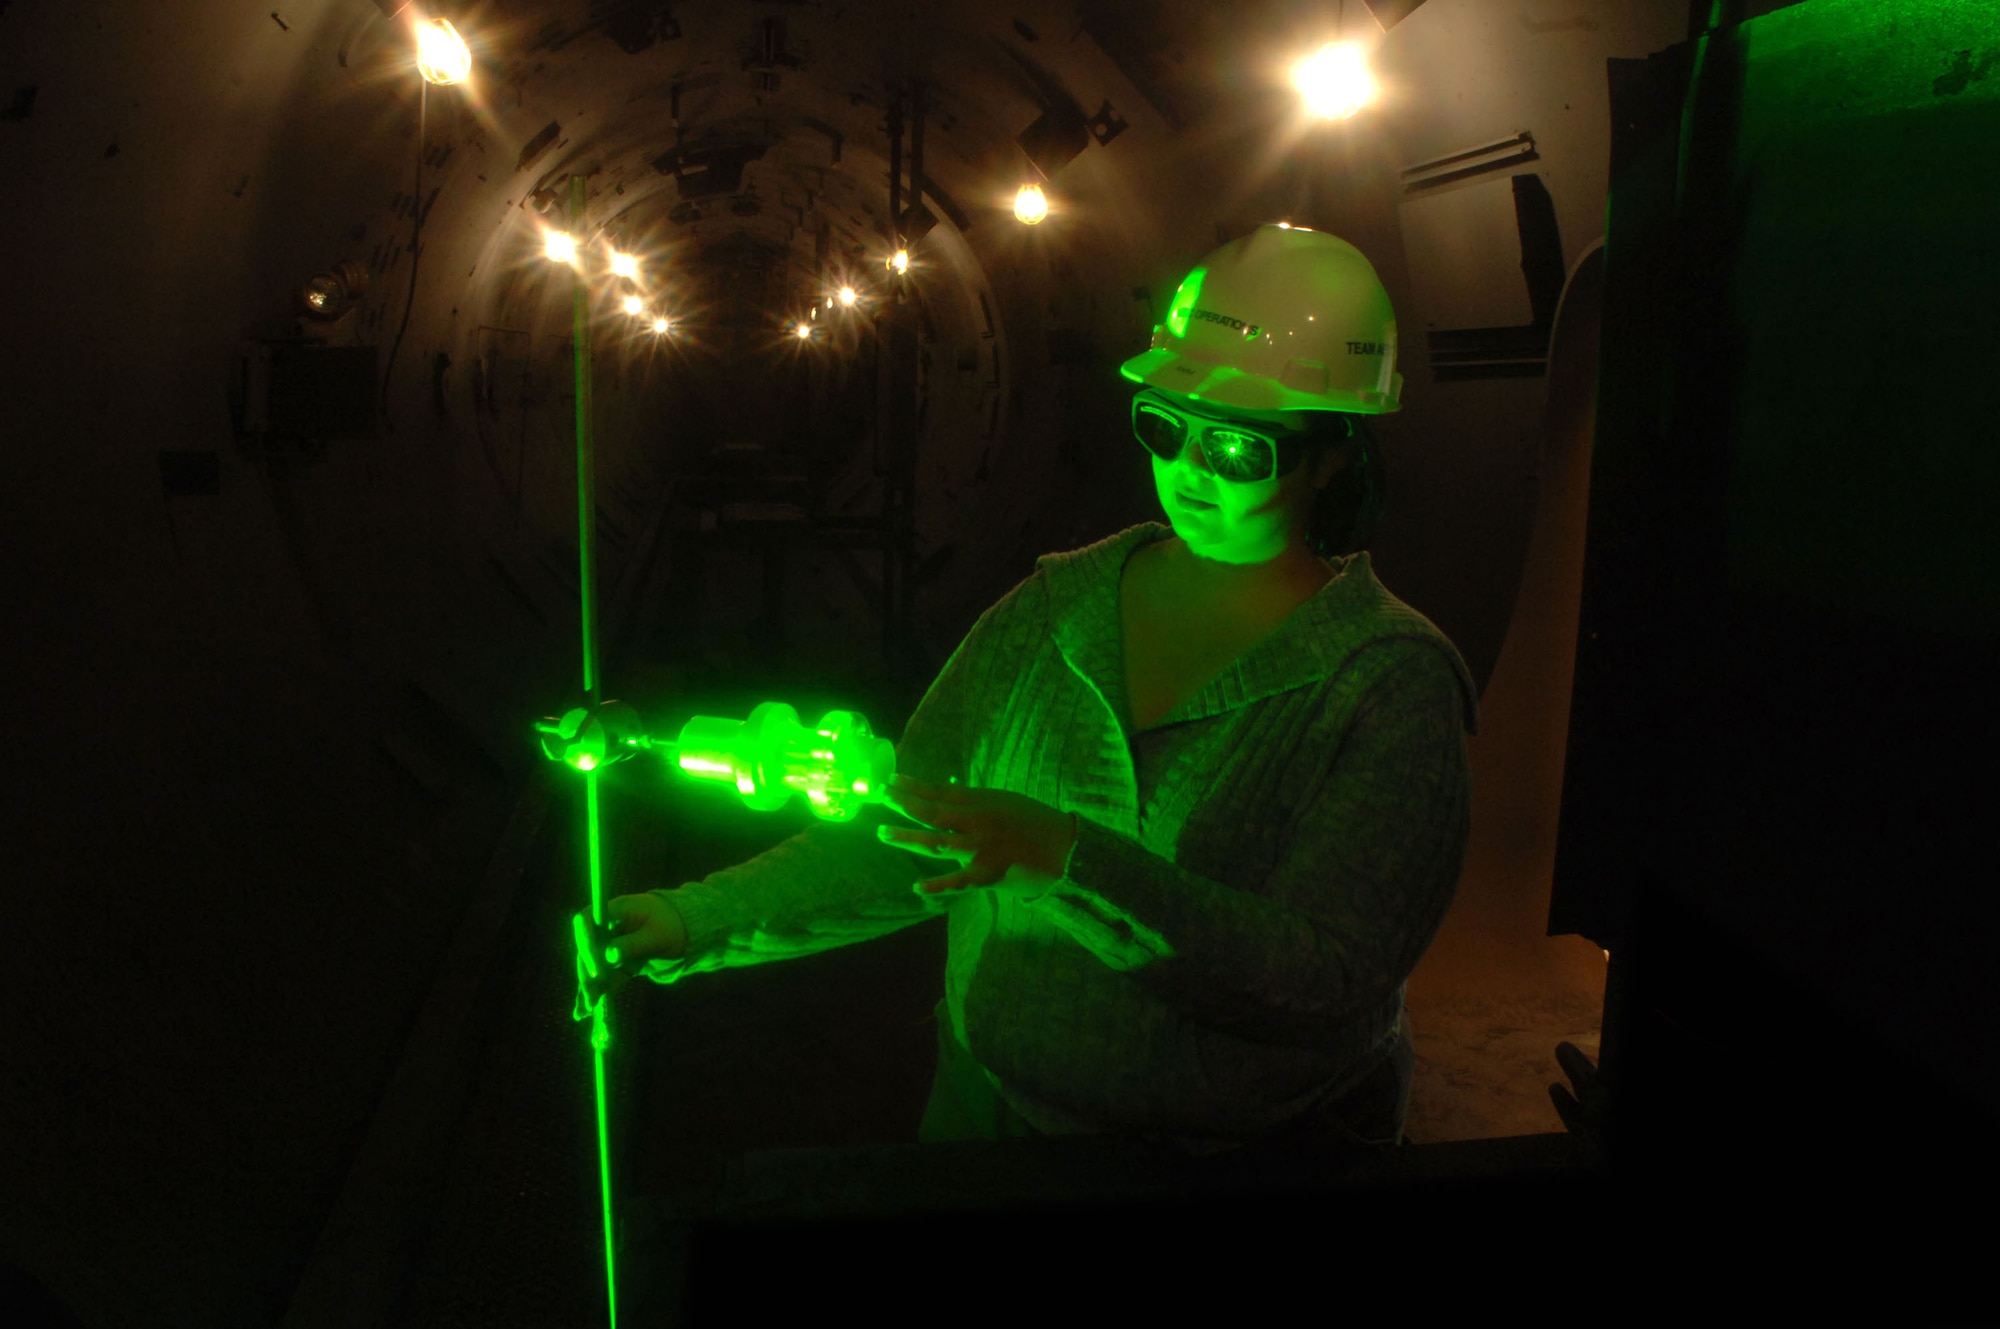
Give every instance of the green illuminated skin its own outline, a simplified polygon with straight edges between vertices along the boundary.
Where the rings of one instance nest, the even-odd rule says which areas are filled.
[[[604,987],[615,992],[648,960],[656,958],[675,959],[685,955],[688,941],[685,924],[678,911],[662,897],[649,893],[613,897],[605,906],[616,940],[606,950],[607,961],[614,966],[604,977]]]
[[[1307,543],[1310,510],[1319,490],[1336,476],[1344,463],[1337,449],[1325,448],[1279,479],[1238,484],[1219,479],[1210,469],[1198,446],[1190,445],[1174,463],[1151,457],[1157,493],[1176,538],[1165,543],[1164,563],[1189,591],[1227,598],[1324,579],[1324,568]],[[1225,410],[1195,402],[1182,394],[1164,393],[1178,407],[1202,416],[1282,428],[1288,423],[1281,413]],[[1179,494],[1213,503],[1214,507],[1192,510],[1182,504]]]

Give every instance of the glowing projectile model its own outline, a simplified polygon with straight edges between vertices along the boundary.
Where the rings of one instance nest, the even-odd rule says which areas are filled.
[[[895,772],[895,746],[874,734],[866,718],[848,711],[828,712],[813,729],[803,726],[795,709],[775,700],[757,705],[746,720],[698,716],[687,720],[672,743],[646,735],[637,709],[615,699],[538,722],[544,753],[593,779],[608,766],[643,753],[661,756],[667,766],[691,778],[731,785],[751,810],[777,811],[795,795],[803,796],[816,817],[836,823],[851,820],[868,804],[881,802]],[[609,1047],[603,995],[593,995],[592,982],[619,961],[598,914],[572,916],[580,984],[572,1018],[593,1020],[593,1047]]]
[[[804,796],[814,814],[829,821],[850,821],[865,804],[880,802],[895,771],[895,749],[888,740],[876,737],[865,717],[846,711],[828,712],[813,729],[803,725],[793,707],[776,701],[759,704],[746,720],[696,716],[686,722],[673,743],[645,735],[637,709],[618,701],[605,701],[592,710],[581,707],[537,724],[545,754],[587,774],[643,752],[661,755],[669,766],[692,778],[732,785],[752,810],[776,811],[795,794]]]
[[[608,766],[646,752],[664,757],[668,767],[692,778],[731,784],[749,808],[771,812],[799,794],[821,820],[848,821],[869,803],[882,802],[895,768],[894,745],[874,735],[866,719],[849,711],[831,711],[811,730],[803,726],[793,708],[778,702],[762,703],[743,721],[696,716],[685,723],[671,744],[647,736],[638,711],[623,702],[601,700],[596,636],[595,515],[592,361],[587,278],[572,249],[558,255],[552,244],[550,258],[572,264],[576,400],[583,705],[536,724],[545,754],[582,774],[590,898],[588,912],[572,916],[579,988],[572,1016],[591,1023],[609,1323],[617,1329],[616,1253],[605,1057],[612,1043],[607,999],[592,984],[617,957],[608,957],[598,779]],[[571,177],[569,237],[585,235],[586,181]]]

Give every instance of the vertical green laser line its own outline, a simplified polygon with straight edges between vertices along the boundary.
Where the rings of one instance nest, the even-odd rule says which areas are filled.
[[[609,1319],[611,1329],[616,1329],[616,1307],[611,1176],[610,1171],[608,1104],[606,1080],[606,1045],[609,1041],[604,1002],[600,1000],[594,1018],[593,1043],[600,1167],[601,1192],[603,1196],[606,1240],[605,1260]]]
[[[583,686],[593,715],[600,703],[596,648],[594,438],[592,387],[593,373],[589,319],[589,291],[583,268],[586,180],[581,174],[570,178],[570,233],[577,246],[577,265],[573,270],[573,320],[578,480],[580,583]],[[616,1329],[615,1241],[604,1055],[611,1041],[605,1000],[601,999],[593,1009],[592,1036],[596,1114],[604,1227],[606,1283],[610,1327]],[[604,927],[598,769],[585,771],[585,813],[591,916],[599,928]]]

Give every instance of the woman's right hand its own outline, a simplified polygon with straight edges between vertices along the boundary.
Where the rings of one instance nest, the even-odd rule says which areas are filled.
[[[607,969],[601,986],[605,994],[614,993],[642,971],[645,962],[654,959],[675,959],[685,955],[687,936],[684,921],[675,907],[657,894],[645,893],[615,897],[605,903],[606,924],[610,933],[606,951],[616,951],[618,961]]]

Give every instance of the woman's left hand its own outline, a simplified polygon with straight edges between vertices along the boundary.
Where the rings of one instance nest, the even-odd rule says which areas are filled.
[[[1072,816],[1026,796],[1002,790],[939,785],[900,774],[893,776],[885,800],[889,806],[922,824],[917,828],[880,825],[878,838],[921,855],[958,862],[959,871],[915,884],[915,891],[928,895],[960,891],[970,887],[998,886],[1039,893],[1060,880],[1076,835]]]

